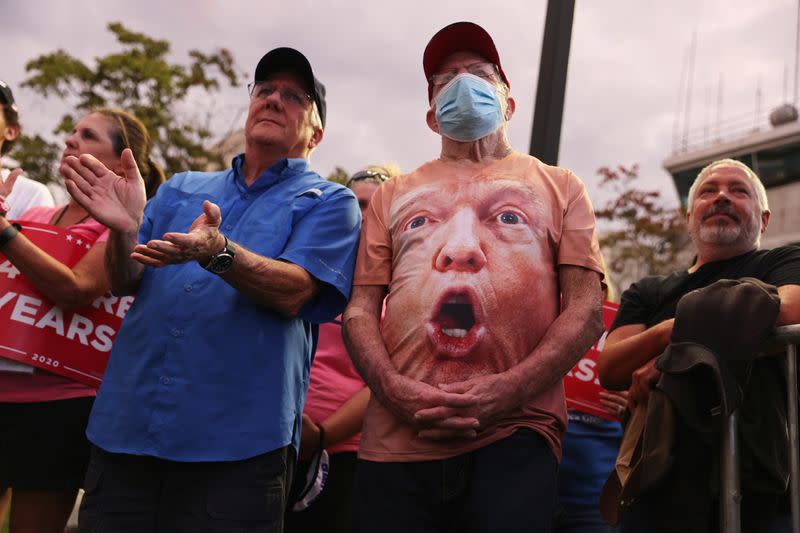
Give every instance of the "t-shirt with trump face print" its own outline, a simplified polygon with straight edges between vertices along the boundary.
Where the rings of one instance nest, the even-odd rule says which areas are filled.
[[[558,266],[577,265],[603,274],[592,207],[583,184],[569,170],[548,166],[527,155],[514,153],[489,165],[466,162],[431,161],[410,174],[387,181],[373,196],[362,232],[354,285],[388,285],[382,336],[393,363],[401,374],[435,386],[506,371],[531,354],[559,312]],[[366,413],[360,458],[381,461],[442,459],[478,448],[511,434],[516,428],[527,427],[541,433],[560,457],[560,436],[567,422],[563,388],[560,382],[494,426],[482,430],[476,440],[445,443],[417,438],[415,429],[400,421],[373,397]]]

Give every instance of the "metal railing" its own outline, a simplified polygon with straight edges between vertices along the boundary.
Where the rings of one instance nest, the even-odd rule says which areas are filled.
[[[786,347],[787,370],[786,374],[787,396],[787,409],[790,455],[790,474],[789,491],[793,533],[800,533],[800,456],[798,456],[798,404],[797,381],[797,354],[796,345],[800,343],[800,324],[776,328],[767,343],[769,346],[782,345]],[[739,444],[738,433],[739,413],[735,411],[724,420],[722,432],[720,517],[721,521],[721,532],[726,533],[741,533],[741,484],[739,468]]]
[[[705,125],[692,127],[680,132],[674,131],[673,134],[671,155],[677,155],[696,151],[715,145],[740,139],[759,131],[767,131],[773,128],[770,122],[771,109],[747,112],[727,117],[718,123],[710,124],[706,121]]]

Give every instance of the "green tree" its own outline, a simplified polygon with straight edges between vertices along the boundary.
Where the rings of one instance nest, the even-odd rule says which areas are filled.
[[[157,39],[130,30],[117,21],[107,25],[121,47],[120,51],[93,59],[95,64],[87,64],[61,49],[29,60],[25,67],[29,76],[22,84],[43,96],[60,98],[73,107],[76,113],[66,113],[54,130],[57,135],[72,131],[77,118],[91,109],[107,106],[121,108],[134,114],[147,126],[153,141],[153,159],[163,165],[167,174],[188,169],[223,165],[219,155],[209,150],[214,136],[210,128],[211,106],[205,107],[205,112],[188,113],[186,109],[194,103],[195,108],[203,107],[195,102],[204,95],[208,97],[220,90],[222,82],[236,87],[244,75],[238,72],[231,51],[221,48],[207,53],[191,49],[188,63],[170,62],[170,41]],[[53,159],[50,173],[42,170],[44,154],[35,155],[34,148],[43,147],[46,154],[52,154],[54,145],[59,152],[61,146],[48,143],[44,139],[25,137],[12,155],[35,177],[43,181],[55,178]]]
[[[349,173],[342,167],[337,165],[333,171],[328,175],[326,179],[340,184],[345,185],[350,177]]]
[[[52,143],[38,135],[31,136],[21,135],[11,154],[14,159],[19,162],[28,176],[43,183],[58,182],[59,178],[55,164],[60,158],[63,148],[63,144]]]
[[[620,165],[615,170],[604,166],[597,171],[601,178],[600,187],[609,189],[615,194],[601,209],[595,211],[597,219],[608,221],[608,229],[601,234],[599,241],[613,285],[621,292],[632,283],[648,275],[663,275],[686,266],[686,262],[691,258],[690,240],[685,224],[684,213],[678,208],[665,208],[659,191],[638,189],[638,166],[626,167]]]

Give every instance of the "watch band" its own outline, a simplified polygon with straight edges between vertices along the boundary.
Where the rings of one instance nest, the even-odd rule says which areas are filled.
[[[0,232],[0,250],[5,247],[6,244],[19,234],[22,229],[21,225],[15,222]]]
[[[235,247],[231,241],[223,234],[224,242],[224,246],[223,250],[211,256],[207,264],[203,268],[215,274],[223,274],[229,270],[233,264],[235,253]]]
[[[224,245],[221,251],[211,255],[206,263],[201,265],[204,269],[208,269],[214,263],[214,259],[220,254],[226,251],[228,245],[228,241],[226,235],[222,234],[224,241]]]

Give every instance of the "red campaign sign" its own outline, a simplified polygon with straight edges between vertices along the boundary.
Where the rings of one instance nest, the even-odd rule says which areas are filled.
[[[6,257],[0,252],[0,357],[38,367],[94,387],[99,387],[107,362],[113,340],[126,313],[133,301],[133,297],[116,297],[109,293],[95,300],[92,305],[73,311],[65,311],[55,306],[27,281]],[[94,244],[84,237],[55,226],[25,221],[19,221],[26,237],[56,260],[70,267],[74,266]]]
[[[612,420],[618,420],[615,416],[611,415],[600,402],[599,393],[604,390],[600,385],[596,370],[598,355],[603,349],[608,334],[608,330],[611,326],[619,306],[610,302],[603,302],[603,319],[606,330],[597,342],[564,378],[565,395],[568,408],[591,414]]]

